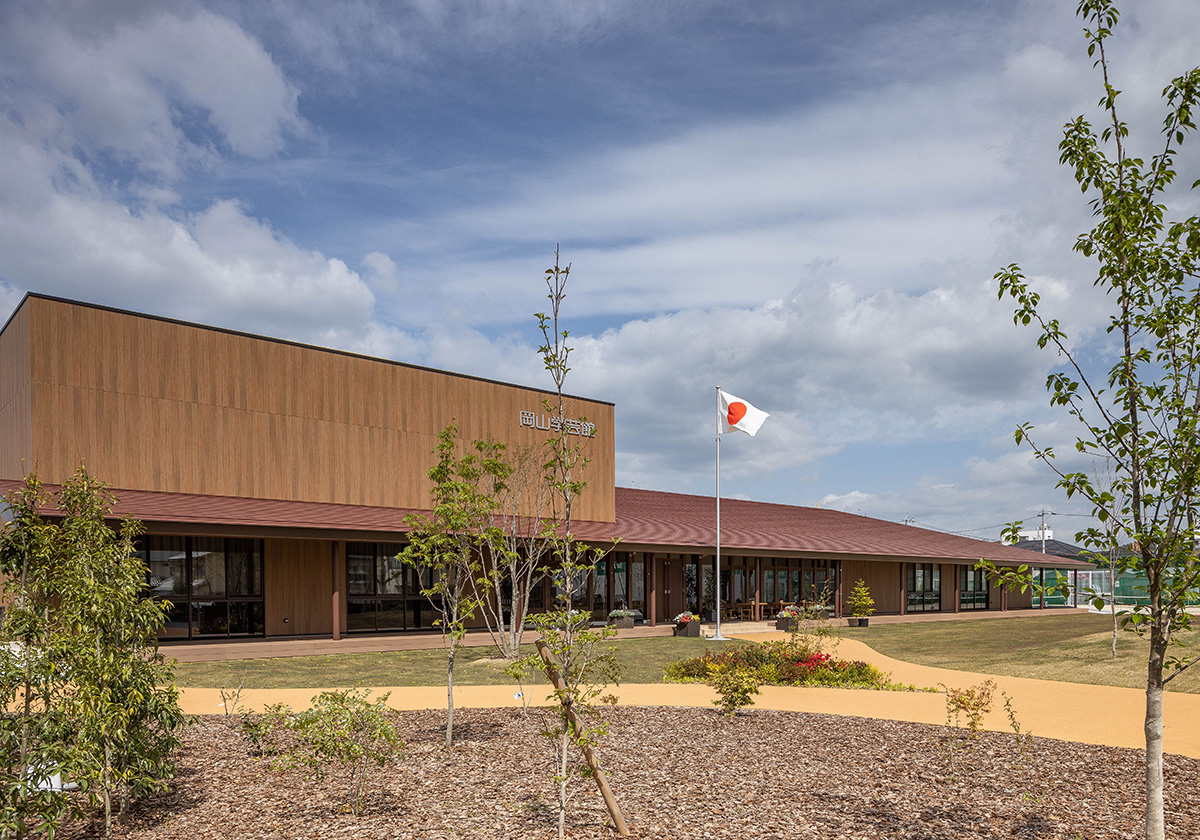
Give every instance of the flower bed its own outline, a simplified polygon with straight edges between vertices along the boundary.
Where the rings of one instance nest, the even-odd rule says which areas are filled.
[[[913,687],[897,685],[888,679],[888,675],[866,662],[841,660],[813,648],[801,641],[788,640],[746,645],[718,653],[712,651],[669,664],[664,670],[664,679],[673,682],[703,682],[715,668],[749,671],[763,684],[797,686],[819,686],[880,689],[907,689]]]

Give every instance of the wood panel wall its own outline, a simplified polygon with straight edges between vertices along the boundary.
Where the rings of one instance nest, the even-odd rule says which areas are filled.
[[[940,564],[940,582],[941,586],[940,597],[940,607],[943,612],[954,612],[956,607],[956,582],[961,566],[950,564]]]
[[[36,467],[30,462],[32,453],[30,323],[28,306],[20,306],[0,335],[0,477],[18,479],[22,478]]]
[[[550,434],[520,425],[520,411],[542,412],[543,392],[292,344],[33,296],[26,300],[31,361],[31,450],[45,481],[60,482],[84,462],[93,474],[120,488],[415,508],[429,508],[428,470],[439,430],[456,421],[464,442],[491,437],[517,449],[543,443]],[[615,520],[613,406],[589,400],[568,400],[567,415],[596,423],[596,437],[584,441],[588,485],[576,514],[582,519]]]
[[[1030,609],[1033,607],[1033,596],[1032,591],[1021,592],[1019,588],[1008,592],[1007,597],[1007,606],[1009,610]]]
[[[842,612],[848,616],[849,610],[845,605],[845,600],[859,579],[864,580],[875,602],[875,612],[882,614],[899,614],[903,595],[900,568],[901,564],[888,562],[874,562],[854,560],[845,560],[841,562],[842,586]]]
[[[264,546],[264,588],[265,628],[267,636],[325,634],[332,634],[332,592],[331,543],[327,541],[267,539]]]

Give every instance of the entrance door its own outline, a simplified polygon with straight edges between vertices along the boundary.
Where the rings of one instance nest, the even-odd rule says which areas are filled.
[[[660,600],[661,613],[660,620],[667,623],[671,622],[674,617],[685,610],[684,601],[683,564],[679,559],[664,558],[655,561],[660,563],[660,581],[662,581]]]

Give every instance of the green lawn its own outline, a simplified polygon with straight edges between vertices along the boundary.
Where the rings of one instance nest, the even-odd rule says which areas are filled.
[[[862,629],[852,628],[842,631],[847,638],[859,639],[884,655],[913,663],[993,674],[1136,688],[1145,687],[1148,644],[1133,633],[1121,631],[1118,636],[1118,658],[1111,659],[1111,616],[1072,613],[1050,616],[884,625]],[[1167,689],[1200,694],[1200,663],[1170,682]],[[1200,655],[1200,633],[1193,631],[1181,636],[1186,646],[1172,649],[1172,654],[1188,659]]]
[[[1110,617],[1073,614],[1047,616],[885,625],[839,630],[847,638],[860,639],[886,656],[921,664],[993,674],[1143,688],[1148,644],[1124,631],[1118,637],[1118,660],[1110,659]],[[437,685],[445,683],[445,654],[436,650],[181,664],[177,667],[177,683],[189,687],[235,686],[244,680],[245,688],[311,688],[366,685]],[[657,637],[615,641],[625,683],[647,683],[660,681],[664,664],[697,654],[718,644],[699,639]],[[457,684],[510,684],[510,679],[502,673],[505,662],[494,657],[494,648],[477,647],[460,650],[455,671]],[[1170,683],[1167,689],[1200,694],[1200,663]],[[1200,632],[1185,634],[1186,647],[1174,650],[1183,657],[1200,656]]]
[[[446,657],[442,649],[327,656],[313,656],[203,663],[180,663],[176,670],[177,685],[188,687],[232,687],[244,682],[245,688],[307,688],[370,685],[404,686],[445,684]],[[647,683],[661,681],[663,668],[667,663],[681,658],[699,655],[707,648],[741,643],[737,642],[711,643],[704,640],[668,636],[614,641],[622,668],[622,682]],[[456,658],[455,683],[465,685],[511,684],[512,680],[502,672],[506,663],[495,656],[495,649],[490,647],[461,648]]]

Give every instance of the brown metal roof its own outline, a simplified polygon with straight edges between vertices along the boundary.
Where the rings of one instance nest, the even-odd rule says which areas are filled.
[[[900,561],[973,562],[985,558],[1004,565],[1052,565],[1058,568],[1094,568],[1088,564],[986,542],[831,510],[722,498],[722,551],[741,554],[770,554]],[[247,529],[315,536],[341,531],[341,539],[363,534],[400,534],[408,531],[403,517],[422,511],[385,507],[113,489],[118,501],[113,514],[138,518],[155,530],[155,524]],[[668,551],[711,550],[715,543],[715,498],[617,487],[616,492],[616,523],[577,521],[571,530],[580,539],[604,541],[620,538],[623,549]],[[0,493],[8,493],[22,484],[14,480],[0,480]]]
[[[1004,565],[1053,565],[1059,568],[1092,568],[1091,564],[1043,555],[992,543],[832,510],[722,498],[721,509],[722,552],[799,554],[813,557],[976,562],[982,557]],[[682,549],[714,546],[716,511],[715,498],[627,488],[616,488],[616,533],[630,546],[676,546]]]

